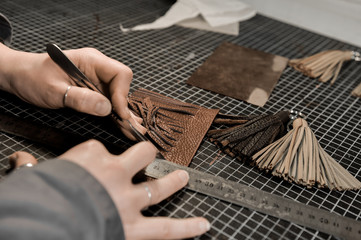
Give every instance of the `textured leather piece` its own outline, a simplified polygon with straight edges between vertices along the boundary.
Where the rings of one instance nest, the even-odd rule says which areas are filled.
[[[288,59],[283,57],[243,47],[226,42],[219,46],[214,52],[193,74],[187,81],[188,84],[241,100],[260,106],[264,106],[277,83],[280,76],[287,65]]]
[[[285,133],[286,126],[289,120],[289,111],[282,111],[272,115],[263,115],[241,116],[235,116],[220,114],[219,113],[214,121],[214,124],[223,124],[224,128],[211,130],[207,134],[211,142],[213,142],[225,152],[232,157],[236,157],[240,160],[249,160],[253,154],[270,144],[275,140],[283,136]]]
[[[160,152],[165,159],[181,165],[188,166],[192,159],[205,135],[219,111],[218,109],[208,109],[195,105],[179,101],[145,89],[137,89],[129,98],[129,102],[130,108],[135,114],[143,119],[143,125],[148,129],[147,133],[153,142],[161,149]]]

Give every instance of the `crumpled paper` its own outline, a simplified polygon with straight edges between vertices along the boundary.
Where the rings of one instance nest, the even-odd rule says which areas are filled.
[[[169,27],[176,24],[184,27],[188,27],[211,31],[234,35],[238,35],[239,29],[239,22],[252,18],[257,12],[248,5],[238,0],[178,0],[168,11],[165,15],[159,18],[155,21],[151,23],[143,24],[130,28],[123,28],[121,24],[120,27],[123,32],[141,30],[160,29]]]

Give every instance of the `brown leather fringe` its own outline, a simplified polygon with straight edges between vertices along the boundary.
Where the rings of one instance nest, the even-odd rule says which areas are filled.
[[[209,130],[207,134],[211,142],[213,142],[224,152],[232,157],[236,157],[240,160],[247,160],[255,153],[285,134],[285,127],[289,119],[289,111],[282,111],[274,115],[264,115],[242,116],[232,116],[230,115],[218,114],[213,123],[216,124],[222,124],[226,128]]]
[[[353,59],[354,54],[352,51],[328,50],[329,51],[324,51],[314,55],[305,58],[299,59],[293,59],[289,61],[289,65],[298,71],[302,72],[305,75],[312,78],[319,78],[319,81],[323,82],[327,82],[332,78],[330,84],[332,85],[336,80],[338,76],[342,66],[344,62]]]
[[[309,187],[316,186],[320,188],[327,187],[332,190],[356,190],[361,188],[361,183],[322,149],[315,136],[305,120],[299,118],[293,121],[293,129],[284,136],[270,145],[264,148],[252,157],[255,164],[261,169],[271,172],[274,176],[283,177],[285,180]]]
[[[129,97],[129,107],[135,114],[143,119],[143,124],[147,129],[147,135],[158,148],[165,159],[186,166],[190,163],[200,144],[218,112],[218,109],[208,109],[192,104],[182,102],[145,89],[139,89]]]

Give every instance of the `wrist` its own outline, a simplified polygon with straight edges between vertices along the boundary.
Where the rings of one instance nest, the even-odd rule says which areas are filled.
[[[5,45],[1,43],[0,44],[0,90],[5,90],[3,91],[11,92],[11,81],[13,69],[12,69],[17,63],[12,59],[14,59],[14,55],[16,51],[11,49]]]

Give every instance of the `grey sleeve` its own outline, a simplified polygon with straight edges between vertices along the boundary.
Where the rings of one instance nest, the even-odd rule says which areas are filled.
[[[0,13],[0,42],[3,43],[8,46],[10,45],[12,36],[12,27],[10,22],[4,15]]]
[[[121,220],[115,205],[103,186],[89,173],[84,169],[74,163],[64,160],[49,160],[32,168],[24,168],[17,170],[0,183],[0,239],[24,239],[74,239],[78,240],[85,239],[89,240],[116,239],[125,239]]]

